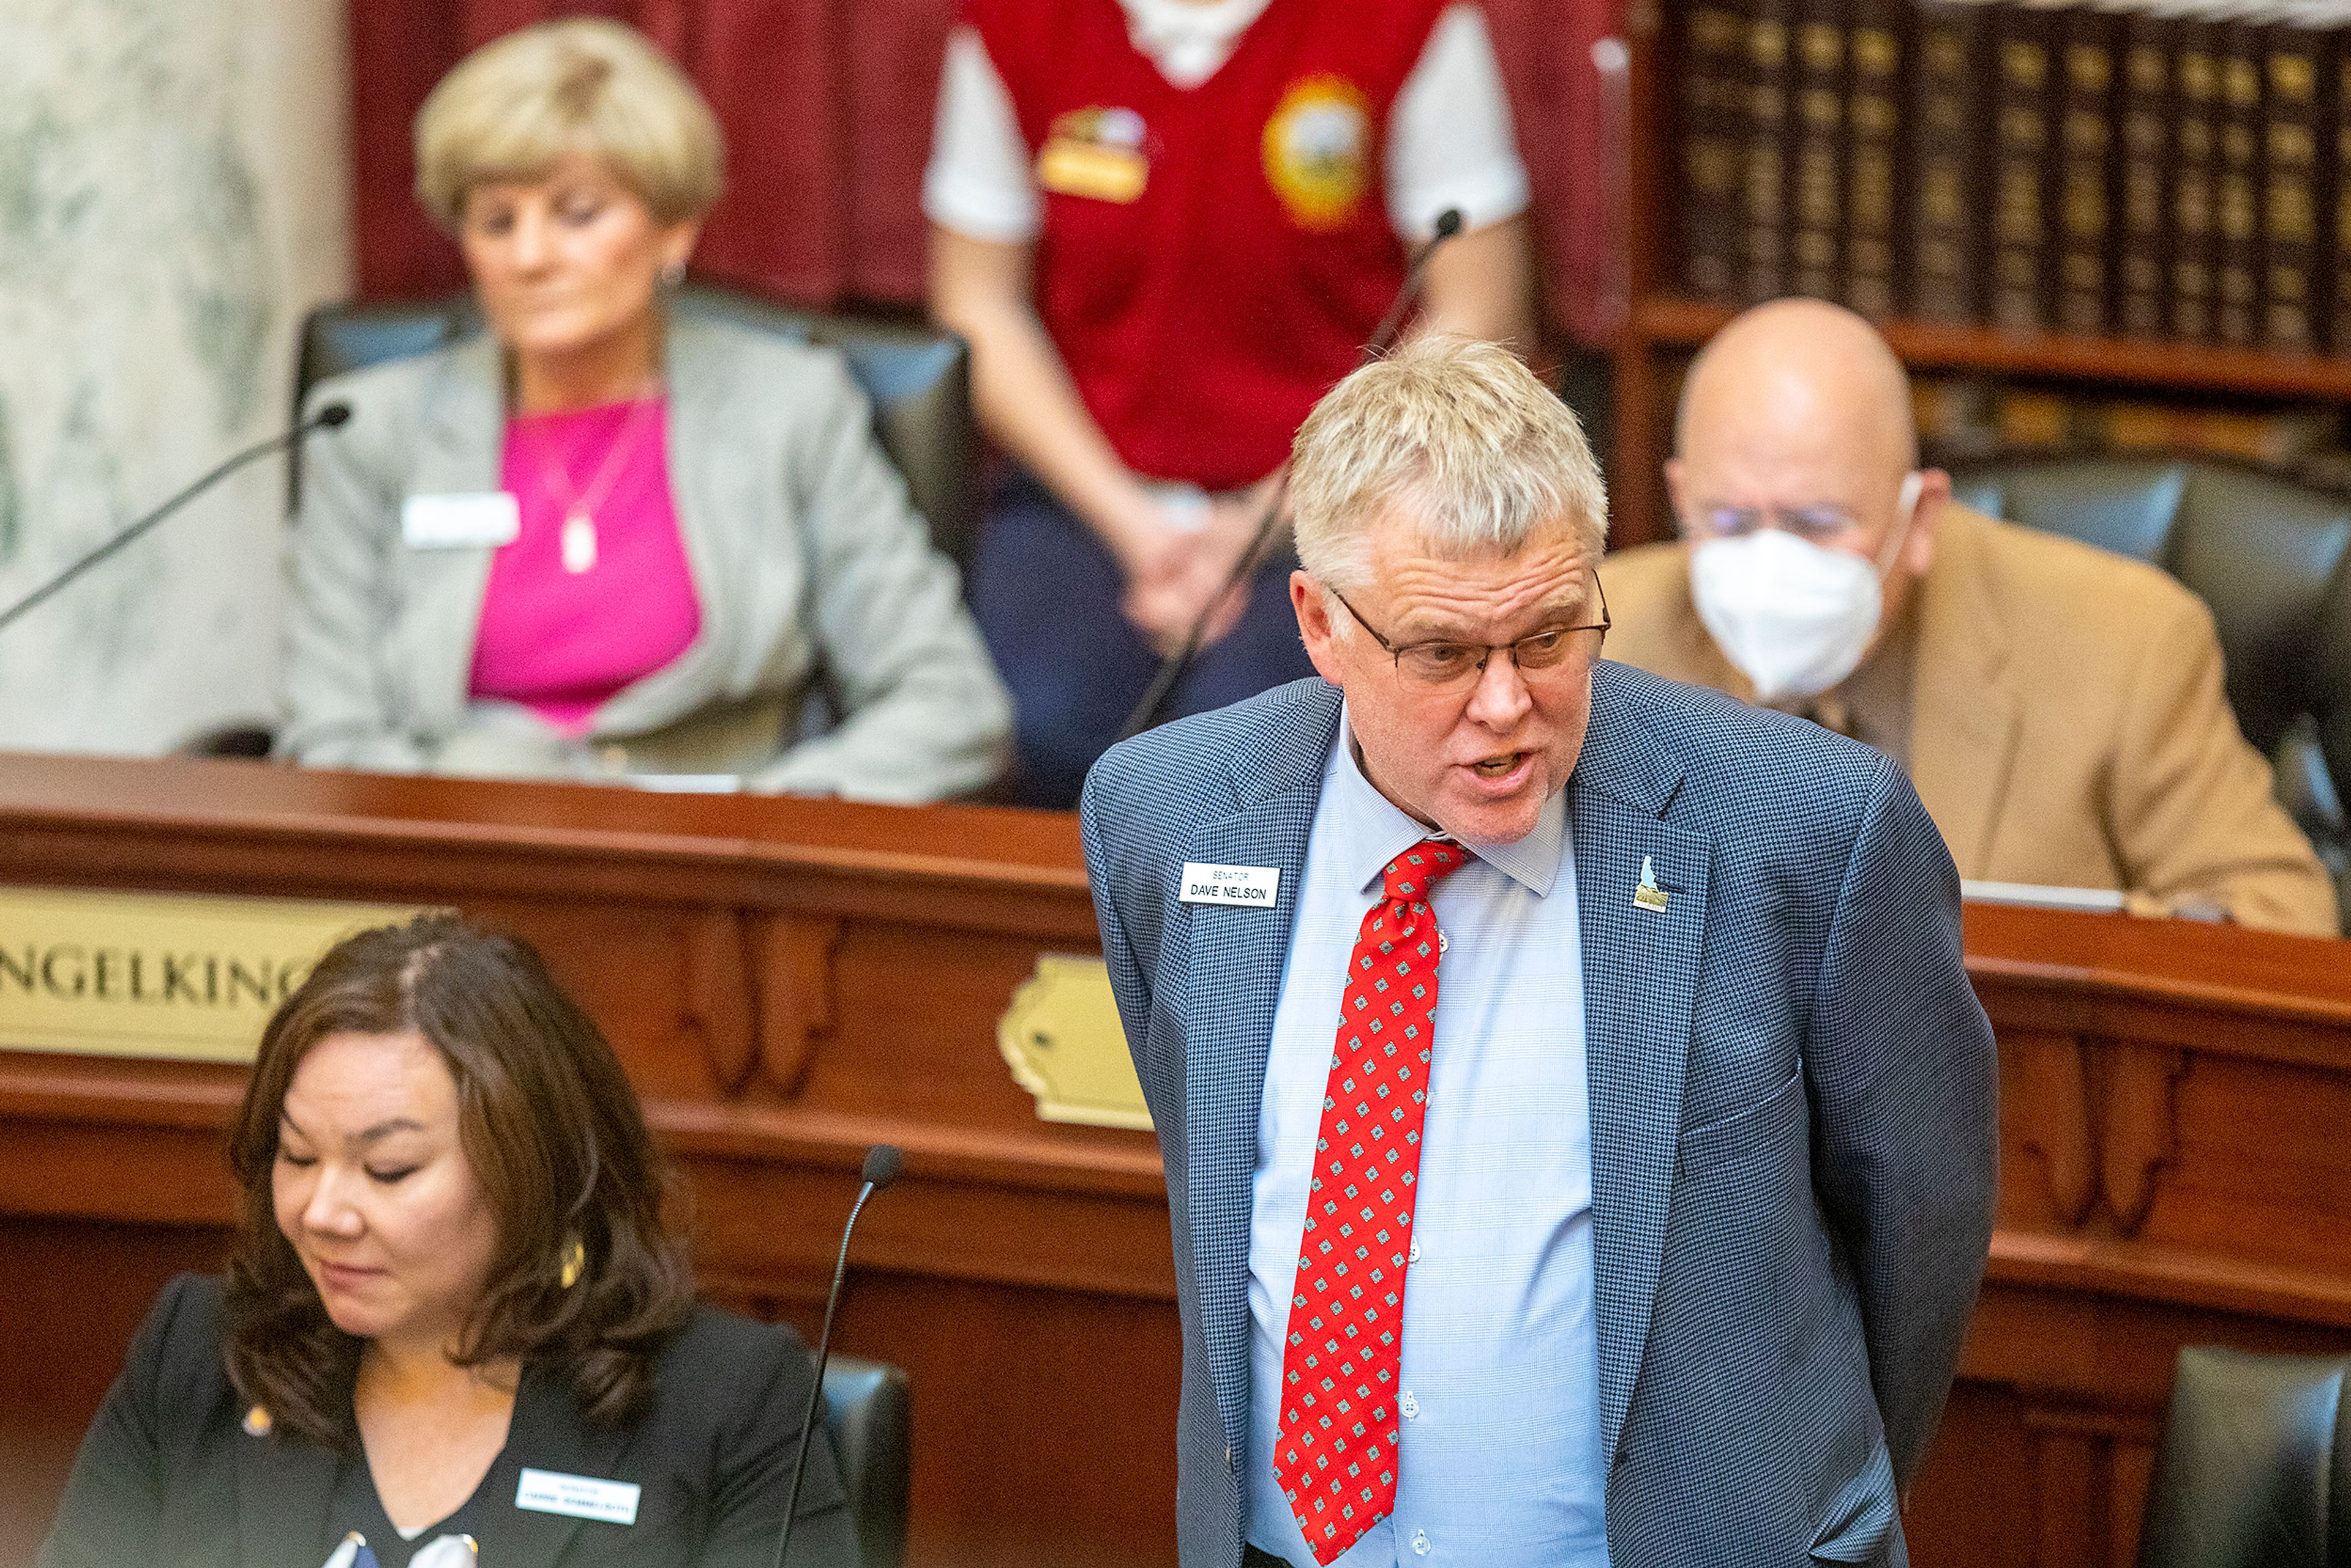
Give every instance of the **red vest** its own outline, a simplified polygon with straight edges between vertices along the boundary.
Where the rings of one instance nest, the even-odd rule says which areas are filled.
[[[1285,460],[1296,429],[1322,393],[1351,371],[1404,277],[1405,256],[1386,210],[1384,153],[1390,110],[1448,0],[1273,0],[1214,77],[1189,91],[1173,88],[1132,44],[1117,0],[966,0],[966,19],[976,28],[1014,104],[1041,190],[1044,220],[1035,256],[1036,306],[1088,409],[1124,463],[1137,473],[1226,490],[1256,481]]]

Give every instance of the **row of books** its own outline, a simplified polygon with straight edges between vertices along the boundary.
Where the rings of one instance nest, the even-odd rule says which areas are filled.
[[[2046,455],[2139,455],[2204,458],[2257,467],[2277,475],[2333,485],[2341,473],[2345,434],[2339,411],[2304,406],[2251,407],[2187,399],[2162,400],[2083,394],[2011,385],[1981,376],[1921,377],[1913,383],[1912,402],[1923,450],[1929,461],[1943,465]]]
[[[1865,314],[2087,336],[2120,336],[2299,353],[2351,350],[2351,5],[2335,0],[1692,0],[1667,8],[1677,33],[1681,283],[1694,297],[1734,303],[1798,293],[1842,300]]]
[[[1916,375],[1911,383],[1912,411],[1924,462],[1960,469],[1985,464],[2043,458],[2145,457],[2200,460],[2253,469],[2351,497],[2351,413],[2337,406],[2183,395],[2157,397],[2020,384],[1980,372]],[[1662,408],[1677,405],[1687,362],[1669,369]],[[1671,444],[1670,423],[1656,430],[1656,440]]]

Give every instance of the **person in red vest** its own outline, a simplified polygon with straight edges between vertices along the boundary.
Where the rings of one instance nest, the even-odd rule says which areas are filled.
[[[1031,805],[1072,805],[1087,769],[1239,559],[1304,415],[1354,364],[1405,277],[1406,247],[1458,207],[1464,230],[1431,260],[1419,328],[1531,345],[1527,184],[1485,19],[1476,5],[1444,0],[967,0],[948,42],[924,206],[932,225],[931,302],[936,319],[970,340],[980,422],[1012,463],[982,529],[968,591],[976,616],[1016,701],[1019,797]],[[1288,603],[1286,549],[1217,609],[1205,651],[1167,703],[1168,716],[1213,708],[1311,673]]]

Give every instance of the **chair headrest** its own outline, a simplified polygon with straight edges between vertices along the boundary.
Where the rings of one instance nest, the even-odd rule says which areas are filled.
[[[2040,461],[1969,468],[1954,475],[1954,494],[1962,503],[2011,522],[2066,536],[2160,566],[2199,594],[2212,610],[2227,664],[2228,695],[2247,739],[2267,755],[2306,715],[2336,786],[2351,784],[2351,501],[2262,473],[2214,462],[2115,458]]]
[[[694,284],[678,289],[669,306],[678,316],[723,321],[838,350],[875,410],[876,436],[907,483],[914,503],[929,519],[935,543],[959,563],[967,562],[977,516],[977,440],[970,415],[967,349],[959,337],[923,323],[804,311],[723,287]],[[425,300],[340,304],[319,308],[304,323],[297,368],[296,411],[319,382],[367,366],[423,353],[483,330],[482,316],[470,294]],[[298,464],[295,470],[289,507],[298,502]]]

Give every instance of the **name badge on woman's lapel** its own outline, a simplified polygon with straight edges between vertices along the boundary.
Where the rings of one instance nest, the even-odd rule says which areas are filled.
[[[517,1509],[631,1526],[636,1521],[642,1488],[634,1483],[526,1468],[522,1470],[516,1498]]]
[[[500,492],[410,495],[402,507],[402,535],[403,545],[413,549],[495,548],[514,542],[520,531],[519,506],[515,495]]]

